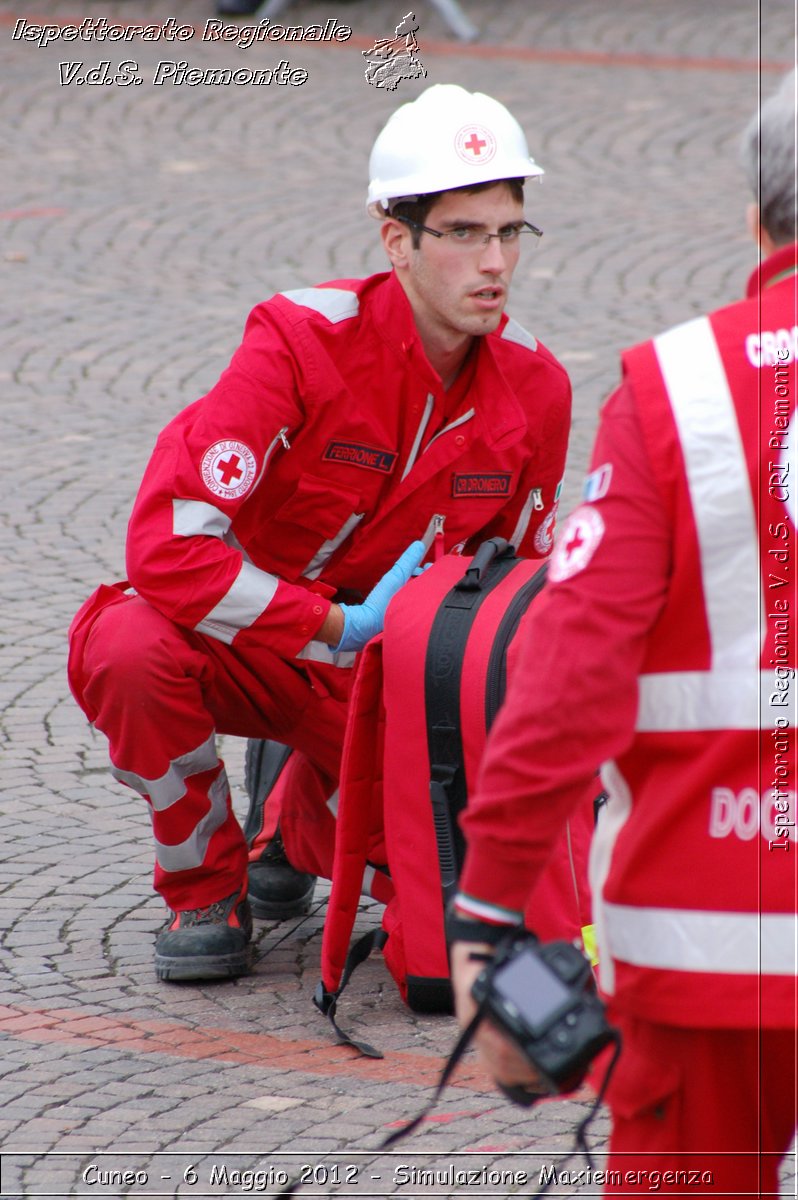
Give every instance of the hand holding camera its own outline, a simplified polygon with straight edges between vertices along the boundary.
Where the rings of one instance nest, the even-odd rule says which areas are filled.
[[[547,1091],[533,1066],[514,1040],[488,1020],[482,1020],[477,1028],[473,1038],[483,1063],[501,1090],[526,1089],[536,1094]],[[476,1012],[477,1004],[472,994],[472,987],[493,955],[493,947],[458,941],[451,947],[451,968],[457,1018],[461,1027],[465,1028]]]
[[[603,1005],[597,994],[589,961],[576,947],[566,942],[540,943],[535,936],[523,930],[513,930],[496,946],[459,942],[452,946],[452,969],[458,1017],[462,1026],[482,1008],[486,1017],[477,1028],[475,1039],[497,1083],[515,1102],[529,1104],[541,1096],[571,1092],[582,1083],[592,1059],[617,1036],[606,1021]]]

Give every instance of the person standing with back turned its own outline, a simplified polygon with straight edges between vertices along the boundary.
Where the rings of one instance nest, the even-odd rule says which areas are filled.
[[[798,249],[796,231],[796,76],[791,74],[744,134],[744,163],[755,199],[747,220],[762,253],[745,300],[676,327],[624,354],[622,384],[604,407],[582,504],[568,517],[551,559],[549,578],[462,823],[469,848],[449,926],[458,1016],[464,1024],[475,1011],[470,987],[497,931],[516,922],[563,821],[600,762],[609,801],[599,818],[591,854],[591,878],[601,987],[624,1044],[608,1093],[612,1124],[605,1196],[664,1194],[778,1195],[778,1168],[796,1127],[796,674],[798,467],[795,364],[798,333]],[[496,1029],[482,1025],[480,1046],[498,1082],[535,1087],[533,1068]],[[578,719],[573,712],[573,678],[561,669],[564,658],[579,665]]]

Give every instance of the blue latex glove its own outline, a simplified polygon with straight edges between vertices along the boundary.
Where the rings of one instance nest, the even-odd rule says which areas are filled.
[[[331,649],[335,651],[359,651],[377,634],[382,631],[387,608],[391,599],[416,571],[426,553],[425,544],[420,540],[412,543],[387,573],[378,582],[361,605],[353,606],[341,604],[340,608],[344,615],[344,625],[341,641]]]

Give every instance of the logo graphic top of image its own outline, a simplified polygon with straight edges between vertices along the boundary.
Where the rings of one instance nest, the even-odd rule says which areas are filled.
[[[393,91],[402,80],[411,80],[426,77],[427,72],[417,55],[419,48],[416,36],[419,26],[414,13],[409,11],[396,28],[394,37],[377,39],[369,49],[361,52],[367,60],[365,78],[370,85]]]

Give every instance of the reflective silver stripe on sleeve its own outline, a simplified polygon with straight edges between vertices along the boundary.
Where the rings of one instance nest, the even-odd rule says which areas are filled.
[[[239,574],[228,592],[207,616],[195,626],[196,631],[213,637],[227,644],[231,644],[238,630],[249,628],[266,609],[276,593],[279,581],[276,577],[258,569],[248,562],[243,562]]]
[[[534,488],[530,492],[521,511],[517,524],[509,540],[511,545],[518,549],[525,536],[528,529],[532,514],[538,508],[538,500],[540,489]]]
[[[331,288],[308,288],[290,290],[278,293],[295,304],[311,309],[325,317],[332,323],[337,323],[343,320],[357,316],[359,311],[359,299],[356,293],[348,290]]]
[[[142,795],[149,797],[154,811],[163,812],[183,797],[186,791],[185,780],[190,776],[211,770],[219,764],[216,749],[215,734],[211,734],[205,742],[195,749],[173,760],[164,775],[157,779],[150,780],[129,771],[119,769],[112,762],[111,773],[117,780],[132,787]]]
[[[207,503],[193,500],[173,500],[173,534],[180,537],[207,536],[217,537],[228,546],[240,552],[247,562],[252,561],[234,533],[230,518],[220,510]]]
[[[180,537],[203,536],[211,536],[223,539],[230,529],[231,523],[230,517],[216,507],[206,502],[184,499],[173,499],[173,534]]]
[[[229,787],[226,771],[223,769],[207,791],[211,806],[192,832],[182,843],[171,845],[164,844],[155,839],[155,850],[157,861],[163,870],[173,872],[193,869],[202,865],[212,836],[227,819]]]
[[[322,663],[344,669],[348,669],[353,666],[357,657],[357,651],[333,651],[327,644],[317,640],[310,640],[295,657],[300,660]]]
[[[765,628],[761,618],[764,608],[755,513],[741,436],[724,366],[708,319],[703,316],[656,337],[654,345],[680,438],[698,538],[704,596],[710,639],[711,666],[708,672],[657,673],[641,676],[637,731],[656,731],[759,728],[761,677],[759,666]]]
[[[231,528],[223,539],[224,543],[228,546],[238,551],[247,563],[252,561],[249,555],[240,542]]]
[[[320,575],[326,563],[332,555],[362,520],[366,514],[351,514],[347,519],[337,534],[331,539],[324,542],[302,574],[305,578],[315,579]]]
[[[717,912],[661,908],[642,908],[606,903],[604,909],[610,952],[615,959],[638,966],[662,970],[743,975],[793,976],[796,971],[796,936],[798,919],[795,914]]]
[[[525,347],[530,350],[537,351],[538,345],[536,338],[513,318],[510,318],[501,333],[503,339]]]

